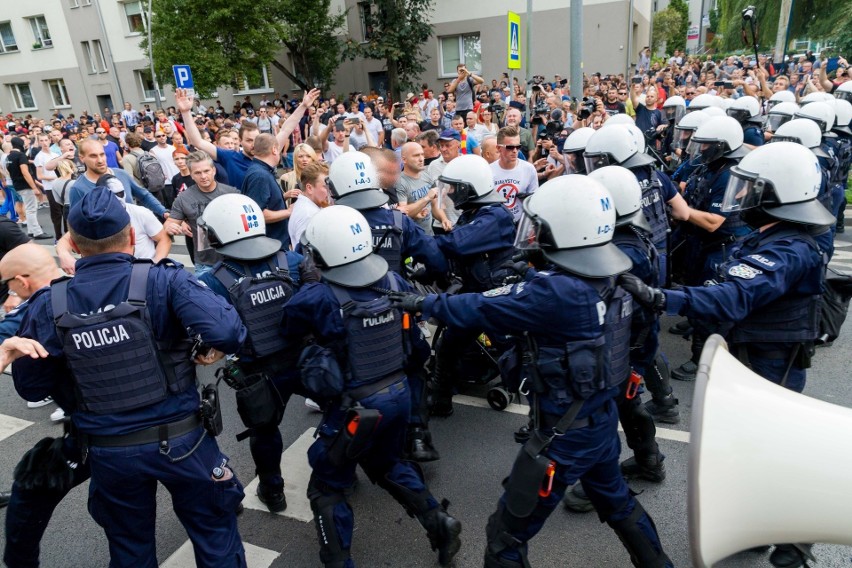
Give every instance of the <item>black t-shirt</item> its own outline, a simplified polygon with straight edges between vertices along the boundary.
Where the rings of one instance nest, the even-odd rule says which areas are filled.
[[[7,168],[14,187],[17,190],[22,190],[31,189],[24,177],[22,173],[22,168],[29,168],[29,161],[26,154],[18,150],[14,149],[8,154]]]
[[[619,101],[613,102],[615,103],[604,102],[604,107],[608,114],[615,114],[626,113],[626,109],[624,104]]]
[[[172,177],[171,183],[174,190],[175,195],[179,194],[187,188],[195,184],[194,180],[188,175],[185,176],[179,173]]]
[[[157,146],[157,145],[156,141],[149,141],[145,139],[142,139],[141,143],[141,147],[144,151],[148,152],[149,151],[153,148]]]

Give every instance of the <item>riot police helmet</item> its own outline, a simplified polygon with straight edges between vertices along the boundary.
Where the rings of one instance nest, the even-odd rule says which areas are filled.
[[[675,127],[675,130],[672,141],[672,149],[686,149],[690,140],[696,129],[710,118],[705,110],[684,115]]]
[[[624,125],[614,125],[609,127],[604,127],[596,131],[589,139],[584,154],[585,167],[587,172],[591,172],[598,168],[610,165],[620,165],[627,168],[634,168],[651,165],[655,162],[652,157],[642,152],[634,134]]]
[[[567,271],[580,276],[592,278],[605,278],[628,271],[632,265],[630,259],[611,242],[616,222],[616,212],[611,193],[600,183],[588,176],[566,175],[547,181],[531,196],[523,202],[523,211],[514,246],[520,250],[538,250],[550,261]]]
[[[218,196],[208,204],[197,221],[198,234],[196,236],[198,249],[212,248],[224,256],[241,260],[251,261],[269,257],[281,249],[281,241],[266,236],[266,227],[262,209],[253,199],[238,193],[233,193]]]
[[[708,164],[724,158],[735,159],[743,157],[748,151],[743,145],[744,137],[742,127],[735,119],[727,116],[712,118],[706,121],[697,128],[690,141],[687,152],[696,164]]]
[[[800,108],[795,102],[781,102],[772,107],[768,114],[766,121],[764,125],[764,129],[769,132],[774,132],[783,124],[793,119]]]
[[[583,155],[588,141],[596,131],[589,127],[583,127],[574,130],[567,138],[564,144],[563,149],[566,159],[566,174],[584,174],[586,173]],[[608,122],[621,115],[617,115],[606,122]]]
[[[335,204],[350,206],[359,210],[370,209],[380,207],[388,202],[388,195],[380,189],[377,171],[370,157],[366,154],[357,152],[345,152],[333,161],[329,168],[328,181],[328,186]]]
[[[799,100],[799,104],[802,106],[815,102],[823,102],[833,100],[834,98],[831,94],[823,92],[816,91],[809,94],[803,97]]]
[[[833,105],[822,101],[813,102],[800,108],[796,111],[795,117],[800,118],[804,118],[812,120],[820,127],[824,137],[829,134],[835,123],[835,113]]]
[[[696,96],[690,103],[687,110],[689,112],[693,112],[710,107],[721,107],[721,98],[707,93],[703,93]]]
[[[835,123],[832,130],[835,132],[840,132],[848,135],[852,135],[852,129],[850,129],[850,123],[852,120],[852,103],[844,99],[837,98],[831,101],[834,107],[835,113]]]
[[[302,237],[302,244],[305,251],[312,256],[324,279],[332,283],[347,287],[364,287],[379,281],[388,271],[388,265],[384,258],[373,253],[372,234],[369,224],[362,213],[350,207],[341,205],[334,205],[317,212],[311,219]]]
[[[758,147],[731,168],[731,175],[722,204],[722,212],[744,212],[758,207],[767,215],[775,219],[810,225],[825,226],[833,224],[836,219],[817,199],[822,179],[821,171],[817,158],[807,147],[791,142],[783,141]]]
[[[608,116],[605,121],[603,125],[626,124],[635,124],[635,120],[625,113],[619,113],[614,115]]]
[[[667,121],[674,121],[676,124],[686,113],[686,103],[684,98],[678,95],[674,95],[667,98],[664,103],[662,111]]]
[[[710,106],[702,109],[705,114],[709,117],[715,117],[726,116],[726,111],[720,107],[714,106]]]
[[[440,181],[448,186],[447,195],[458,209],[465,209],[488,204],[496,204],[504,202],[503,198],[494,191],[493,175],[488,161],[477,155],[468,154],[456,157],[445,167],[439,178]]]
[[[778,104],[783,102],[796,103],[796,99],[795,95],[791,92],[787,90],[783,90],[774,93],[767,102],[767,108],[768,112]]]
[[[726,109],[726,114],[741,123],[752,122],[760,122],[761,118],[761,109],[760,102],[754,96],[743,96],[731,102],[730,107]]]
[[[794,119],[780,126],[773,136],[771,142],[774,143],[786,141],[800,144],[812,150],[815,155],[819,157],[829,158],[828,154],[820,147],[822,138],[822,134],[818,125],[814,121],[798,118],[800,119]]]
[[[590,173],[588,177],[601,183],[611,193],[616,213],[616,226],[631,225],[643,229],[650,233],[651,229],[642,209],[642,189],[635,175],[629,170],[620,166],[607,166]]]
[[[837,87],[834,94],[836,99],[845,100],[852,103],[852,81],[846,81]]]

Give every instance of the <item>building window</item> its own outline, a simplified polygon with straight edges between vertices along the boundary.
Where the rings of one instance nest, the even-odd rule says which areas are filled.
[[[18,84],[9,84],[14,105],[16,111],[38,110],[30,88],[29,83],[20,83]]]
[[[66,86],[63,79],[55,79],[46,81],[47,85],[52,97],[52,102],[53,108],[65,107],[69,107],[70,104]]]
[[[157,87],[152,78],[151,72],[147,69],[143,69],[135,72],[140,89],[144,100],[149,101],[154,101],[157,96]],[[161,89],[160,88],[159,93],[160,100],[164,100],[165,98]]]
[[[481,46],[479,33],[473,33],[454,36],[440,37],[439,44],[440,48],[441,76],[455,76],[458,63],[464,63],[470,72],[481,73]]]
[[[245,75],[242,75],[237,78],[236,85],[239,91],[235,94],[242,94],[258,92],[267,92],[272,90],[269,80],[266,64],[260,68],[261,73],[257,77],[251,78]]]
[[[32,31],[34,40],[33,49],[39,49],[48,47],[52,47],[52,41],[46,21],[43,15],[28,18]]]
[[[130,2],[125,2],[123,5],[129,31],[132,34],[141,33],[145,32],[146,28],[145,14],[143,12],[142,4],[141,0],[138,0]]]
[[[81,5],[84,6],[89,6],[92,4],[91,0],[81,0]]]
[[[100,66],[100,72],[105,72],[108,70],[105,55],[100,40],[92,40],[92,49],[94,53],[96,58],[95,62]]]
[[[86,67],[89,73],[97,73],[97,69],[93,55],[91,46],[88,40],[80,43],[81,44],[86,62]]]
[[[0,53],[18,51],[18,47],[11,27],[11,23],[9,21],[0,23]]]
[[[77,0],[68,0],[69,6],[71,9],[80,7],[79,6],[79,1]]]
[[[373,6],[371,2],[363,1],[358,3],[359,14],[361,26],[362,36],[365,42],[372,39],[374,30],[373,17]]]

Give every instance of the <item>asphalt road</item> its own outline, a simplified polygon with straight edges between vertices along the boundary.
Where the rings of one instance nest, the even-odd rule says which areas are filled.
[[[432,420],[433,432],[442,460],[423,466],[434,495],[451,500],[450,511],[463,522],[463,545],[454,565],[460,568],[481,567],[485,524],[501,492],[501,481],[508,473],[518,448],[511,434],[525,421],[525,408],[515,404],[502,413],[484,407],[481,390],[466,391],[452,418]],[[305,408],[300,397],[291,400],[281,426],[286,452],[284,457],[289,507],[283,514],[271,515],[253,496],[254,472],[247,442],[237,443],[233,435],[242,430],[232,397],[223,385],[223,406],[226,430],[218,440],[246,487],[246,510],[240,518],[240,532],[248,549],[251,568],[298,568],[319,566],[317,538],[304,492],[309,474],[304,453],[320,415]],[[357,515],[352,555],[361,568],[438,566],[423,530],[386,494],[370,483],[362,472],[351,502]],[[689,420],[691,412],[693,383],[672,382],[680,403],[681,423],[659,429],[659,443],[666,456],[667,479],[663,484],[632,483],[643,505],[653,516],[666,549],[676,566],[691,566],[686,515],[686,486]],[[613,532],[593,514],[578,515],[558,508],[531,546],[530,559],[534,566],[630,567],[629,558]],[[57,509],[42,544],[42,566],[54,568],[91,568],[108,566],[108,546],[101,530],[86,513],[87,485],[73,490]],[[16,394],[7,375],[0,384],[0,488],[10,487],[13,469],[22,454],[42,437],[59,435],[62,429],[48,420],[54,405],[30,410]],[[819,349],[806,387],[805,395],[852,408],[852,394],[846,382],[852,333],[847,323],[844,334],[831,347]],[[161,490],[158,497],[157,545],[159,566],[178,568],[194,566],[186,535],[171,509],[167,491]],[[842,545],[818,545],[815,550],[819,567],[850,566],[850,550]],[[688,358],[688,342],[663,331],[662,346],[674,366]],[[727,568],[769,566],[766,554],[742,553],[718,565]],[[852,241],[841,234],[834,266],[852,272]],[[848,499],[848,487],[828,488],[839,499]],[[843,445],[846,433],[824,432]],[[175,257],[186,262],[185,249],[176,244]],[[213,378],[210,369],[199,373],[203,383]],[[813,480],[797,479],[790,492]],[[772,412],[754,401],[754,412]],[[677,320],[665,318],[663,330]],[[791,461],[796,459],[796,448],[789,448]],[[790,524],[795,523],[796,511],[790,510]],[[821,466],[812,464],[816,476]]]

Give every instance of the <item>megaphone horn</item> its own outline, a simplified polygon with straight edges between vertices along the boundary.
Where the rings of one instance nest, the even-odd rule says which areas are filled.
[[[707,568],[727,556],[754,547],[776,543],[805,543],[820,542],[852,545],[852,496],[849,473],[852,469],[852,447],[845,435],[852,430],[852,410],[807,397],[779,386],[755,374],[728,352],[727,345],[721,336],[713,335],[707,341],[700,359],[693,402],[688,480],[688,519],[693,565]]]

